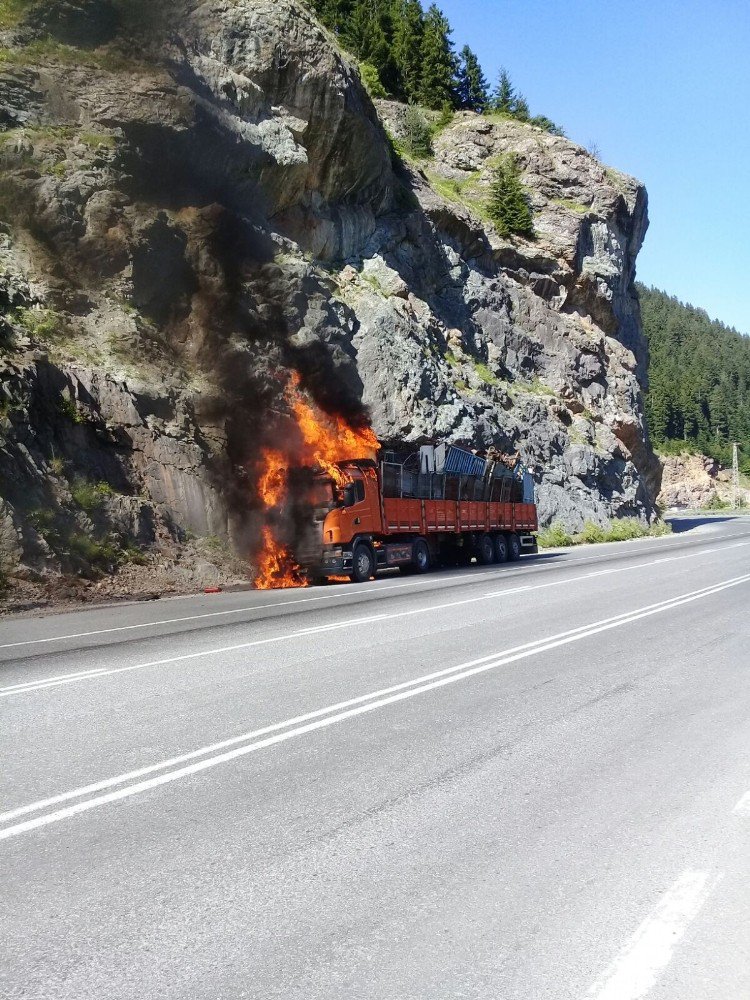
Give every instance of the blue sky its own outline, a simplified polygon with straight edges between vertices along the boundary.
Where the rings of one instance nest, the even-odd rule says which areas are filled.
[[[439,3],[453,26],[456,49],[468,43],[475,51],[492,83],[503,64],[535,114],[545,114],[563,127],[570,138],[585,146],[595,142],[604,161],[643,180],[648,188],[651,225],[638,261],[638,280],[660,287],[745,333],[750,333],[750,26],[750,0],[450,0]]]

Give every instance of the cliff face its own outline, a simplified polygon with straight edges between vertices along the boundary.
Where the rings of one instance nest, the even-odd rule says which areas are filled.
[[[220,0],[139,4],[101,0],[39,0],[1,34],[7,56],[0,66],[0,299],[0,526],[6,563],[22,563],[30,577],[121,565],[145,547],[177,561],[191,535],[227,539],[241,555],[252,551],[258,525],[253,491],[259,449],[273,443],[283,425],[285,372],[293,368],[320,406],[362,421],[368,413],[382,441],[439,437],[519,451],[538,479],[541,520],[560,519],[573,529],[620,514],[650,518],[659,469],[645,437],[641,394],[646,358],[633,282],[635,261],[647,225],[645,189],[634,180],[605,168],[573,143],[518,123],[461,114],[436,138],[433,158],[418,167],[394,159],[383,125],[398,138],[404,109],[386,102],[374,108],[353,70],[305,6],[292,0]],[[516,152],[535,210],[536,240],[503,240],[483,217],[490,168],[505,151]]]

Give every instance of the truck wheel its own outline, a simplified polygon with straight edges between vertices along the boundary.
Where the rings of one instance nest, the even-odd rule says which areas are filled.
[[[353,555],[353,567],[349,578],[354,582],[366,582],[374,575],[374,558],[371,550],[367,545],[361,544],[355,548]]]
[[[511,563],[519,560],[521,556],[521,546],[519,538],[516,533],[510,533],[507,535],[508,553],[508,558]]]
[[[477,547],[477,556],[478,562],[482,565],[491,565],[495,560],[495,551],[493,541],[489,534],[484,533],[480,538]]]
[[[508,561],[509,554],[508,551],[508,544],[506,538],[503,534],[496,535],[494,540],[495,560],[497,564],[502,564]]]
[[[424,539],[419,539],[414,543],[413,550],[413,568],[417,574],[423,574],[429,571],[431,563],[430,555],[428,545]]]

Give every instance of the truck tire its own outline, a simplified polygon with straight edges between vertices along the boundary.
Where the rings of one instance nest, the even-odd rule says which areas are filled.
[[[519,536],[515,533],[510,533],[507,535],[508,555],[508,559],[511,563],[519,560],[521,556],[521,546]]]
[[[495,547],[492,539],[489,534],[484,533],[480,537],[477,546],[477,560],[480,565],[492,565],[495,561]]]
[[[350,577],[351,581],[360,583],[368,581],[374,575],[375,569],[375,562],[373,553],[369,546],[365,544],[358,544],[353,551],[352,570]]]
[[[509,557],[507,538],[501,532],[494,537],[495,563],[502,564],[507,562]]]
[[[413,550],[413,568],[415,573],[420,574],[427,573],[431,567],[431,561],[429,549],[427,542],[423,539],[419,539],[414,543]]]

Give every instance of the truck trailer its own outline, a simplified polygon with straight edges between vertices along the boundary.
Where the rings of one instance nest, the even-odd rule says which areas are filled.
[[[346,577],[358,583],[372,578],[379,570],[398,568],[403,572],[426,573],[433,566],[467,565],[474,561],[482,565],[518,560],[523,554],[536,552],[537,514],[532,476],[516,460],[515,464],[506,457],[483,457],[455,446],[425,446],[413,453],[383,452],[378,459],[354,459],[336,463],[334,468],[316,475],[308,506],[307,529],[296,550],[297,559],[311,580]]]

